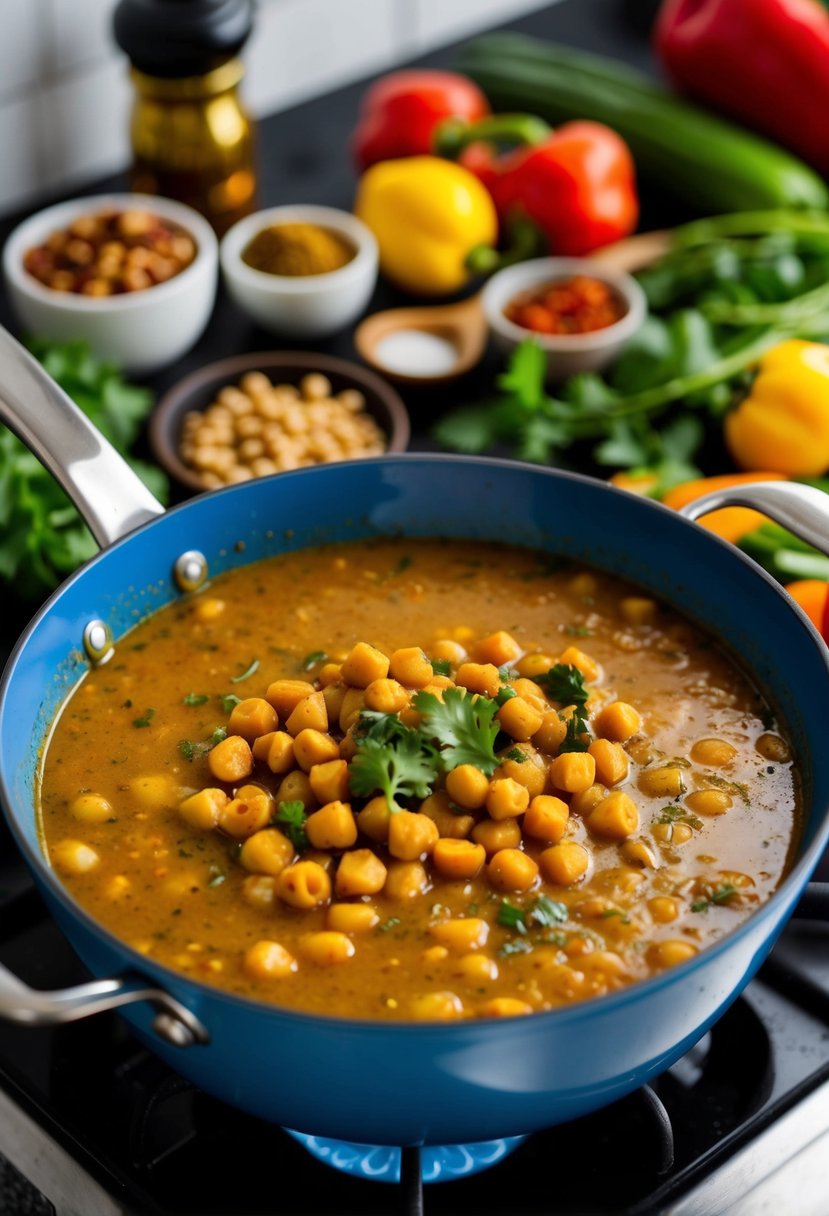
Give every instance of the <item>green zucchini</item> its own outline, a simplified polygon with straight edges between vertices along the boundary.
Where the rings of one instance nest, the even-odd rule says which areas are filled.
[[[642,73],[609,59],[519,35],[495,34],[473,40],[461,53],[457,68],[481,85],[495,111],[522,110],[554,123],[582,117],[603,123],[615,129],[629,145],[639,171],[705,213],[788,207],[824,209],[829,205],[827,184],[808,166],[778,146],[667,93]]]

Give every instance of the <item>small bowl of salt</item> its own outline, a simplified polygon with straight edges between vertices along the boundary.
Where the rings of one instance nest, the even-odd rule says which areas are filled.
[[[387,378],[413,385],[437,384],[453,380],[469,371],[481,358],[487,342],[487,324],[480,305],[480,297],[476,295],[459,302],[447,305],[397,308],[373,314],[360,323],[354,335],[355,346],[363,360]]]

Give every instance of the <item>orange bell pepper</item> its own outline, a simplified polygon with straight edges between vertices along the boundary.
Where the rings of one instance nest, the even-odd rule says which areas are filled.
[[[709,493],[735,486],[770,480],[785,480],[784,474],[775,472],[754,472],[739,474],[729,474],[696,479],[674,487],[663,496],[662,502],[676,511]],[[769,522],[768,517],[753,509],[738,506],[722,508],[703,516],[699,521],[702,526],[725,539],[735,543],[748,533]]]

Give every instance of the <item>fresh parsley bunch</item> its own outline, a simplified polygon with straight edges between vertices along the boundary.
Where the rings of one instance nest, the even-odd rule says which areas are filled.
[[[40,600],[66,576],[97,552],[97,545],[68,497],[35,457],[6,429],[0,426],[0,576],[21,600]],[[126,384],[117,369],[94,358],[85,342],[53,344],[35,339],[29,347],[48,372],[118,450],[126,456],[152,406],[154,396],[147,390]],[[130,458],[131,465],[156,497],[166,502],[168,487],[164,474],[155,467]]]

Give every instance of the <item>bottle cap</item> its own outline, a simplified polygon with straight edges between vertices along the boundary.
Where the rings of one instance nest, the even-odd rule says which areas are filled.
[[[113,14],[113,31],[118,46],[126,53],[134,67],[146,75],[171,79],[204,75],[237,54],[252,31],[254,16],[252,0],[119,0]]]

